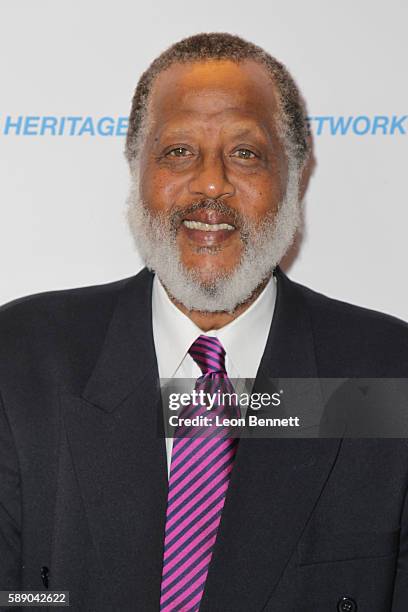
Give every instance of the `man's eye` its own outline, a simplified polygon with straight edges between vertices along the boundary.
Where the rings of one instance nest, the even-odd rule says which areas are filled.
[[[191,155],[190,151],[184,147],[176,147],[167,153],[166,155],[172,157],[185,157]]]
[[[243,148],[239,149],[233,153],[233,156],[237,157],[241,159],[253,159],[257,156],[251,150]]]

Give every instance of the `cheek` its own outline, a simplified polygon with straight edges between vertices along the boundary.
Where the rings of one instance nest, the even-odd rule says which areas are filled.
[[[150,209],[158,212],[168,210],[177,203],[181,188],[180,182],[169,176],[169,174],[166,170],[149,167],[148,164],[143,170],[141,174],[140,189],[141,196],[144,202],[148,203]]]
[[[256,219],[260,219],[265,216],[268,212],[273,212],[277,211],[284,194],[282,189],[281,182],[278,178],[267,175],[266,176],[258,177],[254,180],[248,180],[240,185],[240,192],[241,196],[243,213],[248,215]]]

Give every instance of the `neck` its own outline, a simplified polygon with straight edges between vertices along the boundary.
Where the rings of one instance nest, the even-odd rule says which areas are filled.
[[[248,309],[264,289],[269,280],[270,276],[269,276],[260,284],[245,302],[237,306],[235,310],[231,312],[222,311],[214,312],[206,312],[186,309],[181,303],[174,298],[167,292],[170,299],[180,311],[193,321],[200,329],[206,332],[210,330],[216,330],[223,327],[235,319]]]

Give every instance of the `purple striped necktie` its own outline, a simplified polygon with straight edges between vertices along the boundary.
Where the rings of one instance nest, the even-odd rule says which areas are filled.
[[[195,612],[199,609],[229,483],[238,441],[227,428],[217,428],[216,434],[194,433],[194,429],[179,428],[174,436],[169,482],[160,606],[161,612]],[[210,392],[233,393],[234,390],[225,370],[225,351],[218,338],[201,335],[189,349],[189,353],[201,369],[203,375],[197,379],[195,389]],[[232,414],[222,405],[218,405],[210,412],[204,407],[191,404],[178,416],[195,416],[200,415],[239,416],[239,406],[232,405]]]

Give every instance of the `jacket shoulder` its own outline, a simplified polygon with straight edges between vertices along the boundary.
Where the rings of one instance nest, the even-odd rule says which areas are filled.
[[[21,297],[4,304],[0,308],[0,333],[6,333],[13,329],[22,331],[43,323],[51,323],[68,315],[74,316],[76,312],[85,314],[94,311],[95,307],[99,310],[103,305],[113,301],[120,290],[125,286],[129,279],[124,279],[110,283],[75,288],[41,292]]]
[[[382,324],[391,328],[396,328],[404,330],[408,333],[408,323],[397,317],[383,312],[333,298],[298,283],[293,283],[304,296],[313,309],[316,309],[320,314],[324,313],[332,318],[340,316],[346,321],[362,323],[369,325],[375,325]]]
[[[29,374],[33,374],[35,379],[49,382],[60,380],[67,375],[74,380],[85,380],[89,374],[102,346],[111,318],[120,295],[126,287],[138,275],[105,284],[45,292],[26,296],[5,304],[0,309],[0,388],[6,381],[27,379]]]
[[[332,298],[299,284],[295,283],[297,291],[301,293],[307,304],[312,326],[316,352],[322,362],[332,364],[334,370],[339,368],[350,371],[350,375],[365,376],[368,372],[374,376],[408,376],[408,323],[394,316]]]

